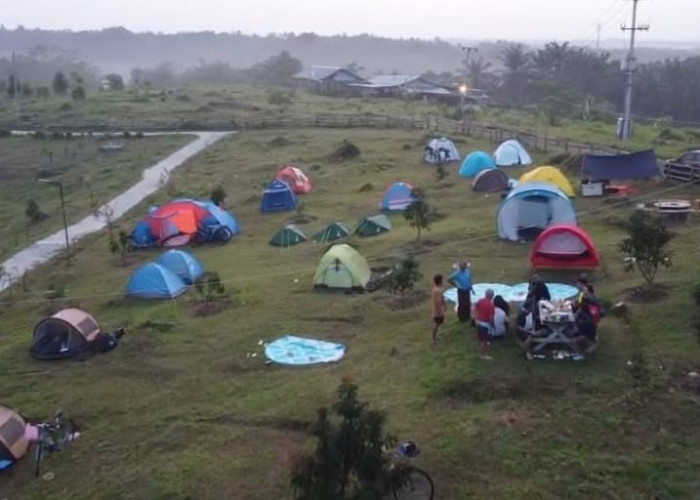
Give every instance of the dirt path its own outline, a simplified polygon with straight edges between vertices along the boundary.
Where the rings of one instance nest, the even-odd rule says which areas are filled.
[[[147,197],[160,189],[169,176],[171,172],[193,157],[212,145],[231,132],[189,132],[184,135],[195,135],[197,138],[158,163],[144,170],[142,180],[98,209],[100,213],[107,207],[112,211],[111,220],[117,220]],[[26,273],[51,259],[65,250],[65,235],[63,229],[36,242],[16,253],[0,264],[7,274],[0,280],[0,293],[8,288]],[[69,239],[71,243],[106,227],[106,218],[100,215],[90,215],[68,227]]]

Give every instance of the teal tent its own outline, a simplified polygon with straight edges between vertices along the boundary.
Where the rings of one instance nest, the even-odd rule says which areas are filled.
[[[294,225],[286,225],[277,232],[270,241],[270,244],[274,246],[285,247],[293,246],[307,240],[306,236],[302,233],[300,229]]]
[[[496,167],[496,164],[493,158],[490,154],[483,151],[474,151],[467,156],[463,162],[459,170],[459,176],[465,178],[474,178],[483,170]]]
[[[335,222],[330,224],[322,230],[315,234],[313,238],[314,242],[325,243],[335,241],[349,236],[350,232],[347,227],[343,224],[339,222]]]
[[[365,217],[359,220],[355,233],[356,232],[359,236],[366,237],[374,236],[392,230],[392,224],[388,217],[382,214],[378,215]]]

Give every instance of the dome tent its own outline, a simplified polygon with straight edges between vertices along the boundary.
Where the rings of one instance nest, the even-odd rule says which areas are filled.
[[[536,269],[592,269],[599,266],[599,255],[591,238],[582,228],[569,224],[557,224],[548,227],[539,235],[532,247],[530,257],[531,266]]]
[[[330,224],[325,228],[314,235],[313,239],[315,242],[324,243],[335,241],[349,236],[350,232],[348,228],[342,223],[338,222],[335,222]]]
[[[29,353],[36,359],[43,360],[66,359],[76,356],[85,350],[89,344],[95,340],[101,332],[101,328],[93,316],[82,310],[75,308],[66,308],[38,322],[33,331],[33,341]]]
[[[27,454],[29,446],[29,442],[25,434],[26,422],[22,416],[9,406],[0,405],[0,472],[9,469],[15,465],[17,461]]]
[[[314,280],[314,287],[353,290],[365,290],[371,278],[371,271],[367,262],[363,256],[353,248],[346,244],[340,244],[332,246],[321,259],[315,273]]]
[[[412,194],[413,189],[412,185],[404,182],[396,182],[387,188],[379,205],[379,209],[386,211],[396,211],[405,210],[415,199]]]
[[[479,192],[499,192],[509,189],[509,178],[502,170],[495,168],[491,168],[480,171],[474,179],[472,186],[474,191]]]
[[[310,180],[303,170],[298,167],[291,165],[281,166],[275,175],[275,179],[287,183],[295,194],[306,194],[310,192],[312,188],[312,185]]]
[[[426,163],[435,164],[443,162],[451,162],[458,161],[461,159],[459,151],[453,141],[445,137],[440,137],[431,139],[424,149],[424,154],[423,158]]]
[[[356,228],[355,233],[362,237],[366,237],[375,236],[382,233],[390,231],[392,228],[392,224],[388,217],[382,214],[361,218]]]
[[[496,167],[496,163],[491,155],[483,151],[474,151],[466,157],[459,170],[459,176],[465,178],[474,178],[483,170]]]
[[[497,220],[498,230],[500,238],[515,241],[536,237],[544,229],[552,224],[565,223],[576,225],[576,214],[573,205],[567,196],[556,187],[545,183],[531,182],[524,184],[520,184],[509,192],[502,202],[498,211]]]
[[[270,245],[287,248],[298,244],[307,240],[306,236],[302,232],[297,226],[290,224],[280,229],[272,238],[269,243]]]
[[[497,166],[524,166],[531,165],[533,162],[529,154],[519,141],[510,139],[505,141],[498,147],[494,153],[494,159]]]
[[[130,297],[148,299],[172,299],[177,297],[187,291],[187,286],[182,279],[170,270],[160,264],[154,263],[148,263],[136,270],[131,276],[127,284],[126,295]]]
[[[297,205],[297,199],[289,185],[283,181],[277,180],[272,180],[266,187],[263,193],[261,204],[261,212],[266,213],[284,211],[292,211],[296,209]]]
[[[557,187],[569,197],[574,197],[575,193],[569,181],[559,169],[551,166],[542,166],[536,168],[533,170],[522,175],[519,180],[519,184],[530,182],[543,182],[551,184]]]
[[[192,255],[186,252],[179,250],[169,250],[163,254],[157,259],[156,263],[166,268],[182,279],[184,283],[191,285],[204,274],[204,269],[200,262]]]

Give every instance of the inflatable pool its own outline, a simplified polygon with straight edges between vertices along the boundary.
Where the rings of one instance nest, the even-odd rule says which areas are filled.
[[[287,335],[274,341],[265,346],[265,354],[267,358],[276,363],[288,365],[305,365],[335,362],[343,358],[345,351],[345,346],[341,344]]]
[[[498,283],[479,283],[473,285],[474,293],[472,296],[472,303],[484,296],[485,290],[489,288],[494,289],[494,294],[503,296],[506,301],[513,303],[523,302],[527,295],[529,283],[520,283],[512,286]],[[547,283],[552,300],[564,300],[572,298],[576,296],[578,292],[577,288],[570,285],[558,283]],[[443,293],[444,297],[446,301],[456,304],[457,300],[457,288],[450,288]]]

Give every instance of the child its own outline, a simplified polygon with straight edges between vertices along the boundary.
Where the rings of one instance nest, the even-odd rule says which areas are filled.
[[[488,343],[490,335],[494,325],[494,318],[495,308],[493,303],[494,291],[491,289],[487,289],[484,296],[477,301],[475,308],[475,316],[479,345],[479,359],[491,361],[492,357],[488,355]]]
[[[437,274],[433,277],[432,298],[432,317],[433,321],[432,338],[432,343],[435,344],[440,340],[439,331],[441,326],[444,322],[445,312],[445,302],[442,289],[443,277],[441,274]]]

